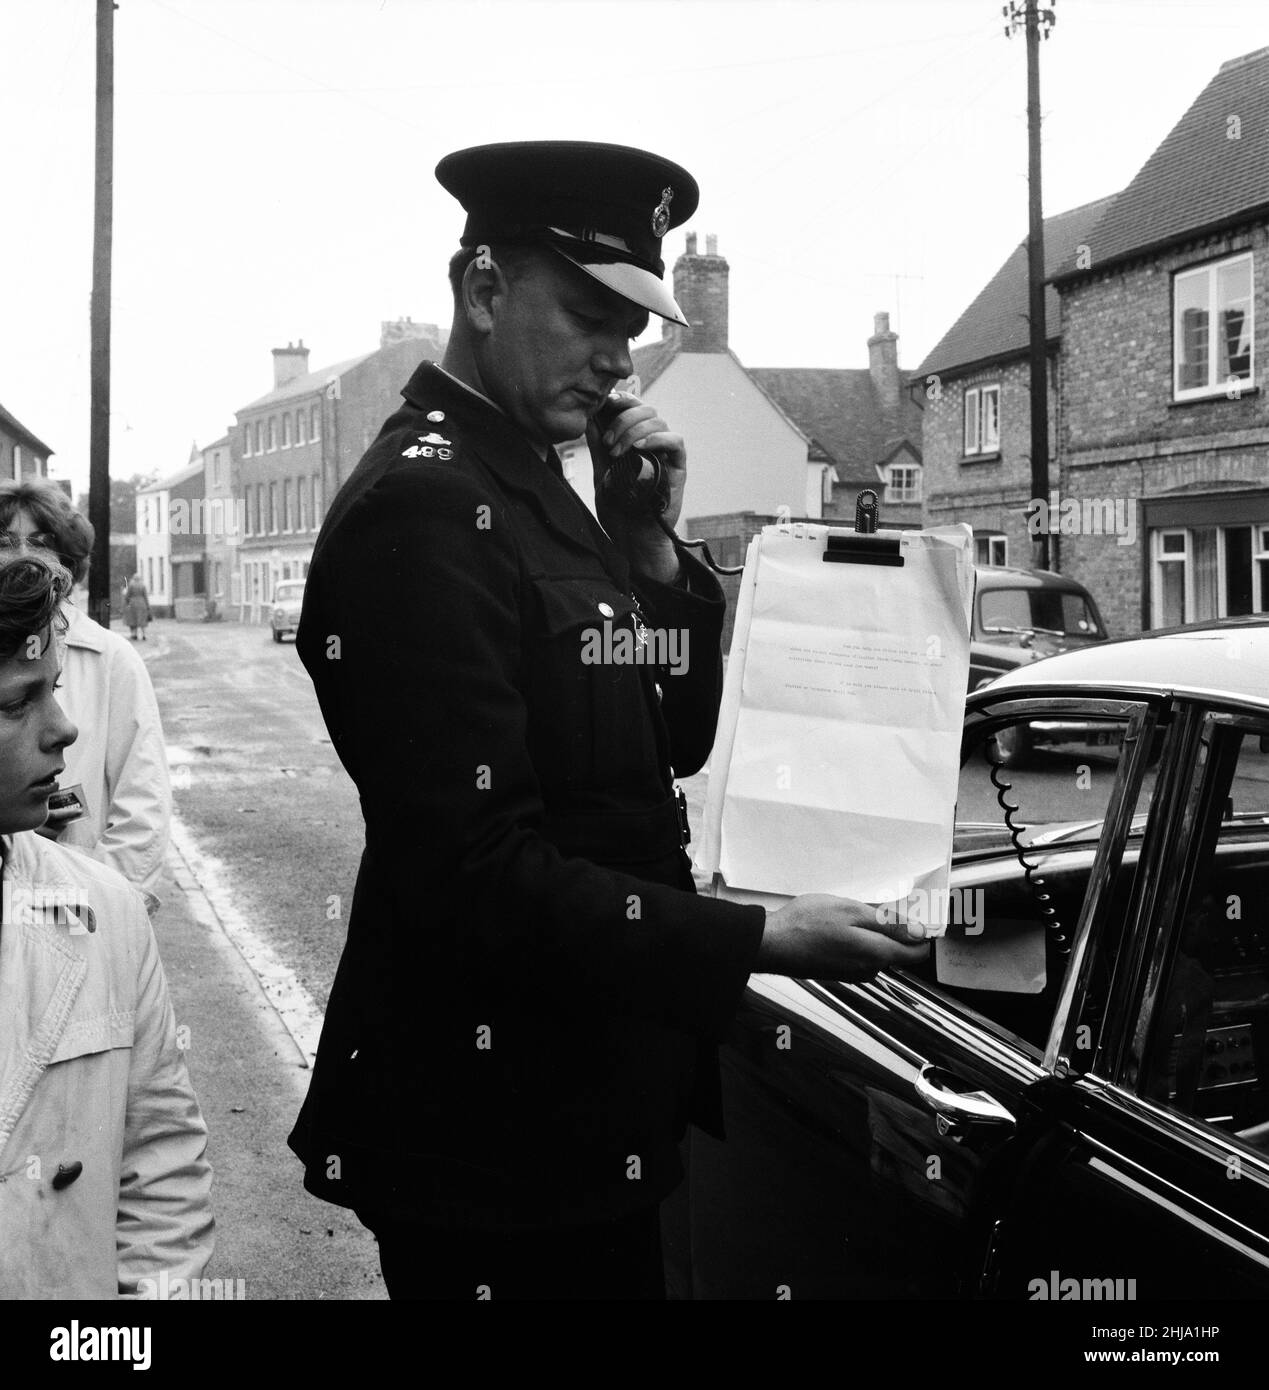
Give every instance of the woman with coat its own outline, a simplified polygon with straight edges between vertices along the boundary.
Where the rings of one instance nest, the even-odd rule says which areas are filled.
[[[130,629],[130,639],[136,641],[138,628],[141,630],[141,640],[146,640],[145,629],[151,619],[148,593],[139,572],[129,582],[125,592],[125,620]]]

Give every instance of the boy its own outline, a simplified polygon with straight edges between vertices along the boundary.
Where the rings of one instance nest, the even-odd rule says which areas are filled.
[[[78,852],[32,833],[45,821],[66,750],[78,733],[53,696],[58,674],[55,630],[71,576],[42,555],[0,555],[0,1231],[0,1298],[130,1298],[201,1276],[213,1245],[205,1126],[177,1043],[173,1011],[142,898],[116,872]]]

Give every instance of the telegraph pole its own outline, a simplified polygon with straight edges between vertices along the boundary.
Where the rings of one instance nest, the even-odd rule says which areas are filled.
[[[89,519],[96,533],[89,571],[89,615],[108,628],[110,623],[110,353],[113,156],[113,24],[114,0],[96,0],[96,146],[90,364],[90,460]]]
[[[1040,8],[1037,0],[1026,0],[1023,6],[1012,1],[1002,8],[1006,37],[1011,37],[1018,27],[1025,26],[1027,57],[1027,84],[1029,215],[1028,255],[1031,476],[1031,500],[1047,503],[1049,495],[1048,367],[1047,360],[1045,298],[1045,264],[1041,182],[1041,121],[1039,83],[1039,44],[1042,35],[1046,41],[1056,18],[1052,8]],[[1050,567],[1050,536],[1047,529],[1036,535],[1034,563],[1041,569]]]

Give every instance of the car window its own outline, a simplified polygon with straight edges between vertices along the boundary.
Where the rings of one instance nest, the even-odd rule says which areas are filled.
[[[1080,593],[1055,589],[1020,588],[985,589],[979,596],[979,619],[983,632],[1047,631],[1064,635],[1091,637],[1101,635],[1101,629],[1085,597]]]
[[[958,789],[953,864],[953,886],[944,939],[936,941],[931,962],[916,973],[1036,1053],[1043,1053],[1114,790],[1120,778],[1127,718],[1075,716],[1065,711],[1061,717],[1020,719],[966,741]],[[1135,805],[1124,860],[1112,884],[1107,913],[1122,917],[1130,894],[1155,780],[1155,769],[1148,766]],[[1108,987],[1108,967],[1097,987]]]
[[[1264,1152],[1269,1149],[1269,727],[1262,729],[1216,728],[1208,755],[1209,783],[1194,841],[1194,862],[1163,988],[1159,992],[1145,1057],[1142,1094],[1186,1116],[1200,1119]]]
[[[303,582],[284,582],[278,584],[275,590],[275,598],[279,600],[288,601],[302,598],[305,586]]]

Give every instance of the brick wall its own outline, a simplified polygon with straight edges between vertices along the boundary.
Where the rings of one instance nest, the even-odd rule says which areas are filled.
[[[1001,533],[1007,537],[1009,564],[1027,567],[1032,565],[1032,539],[1026,528],[1025,510],[1032,497],[1030,466],[1030,396],[1029,367],[1025,356],[1002,364],[957,376],[943,375],[935,382],[921,381],[925,398],[922,426],[923,490],[922,524],[927,527],[957,523],[969,524],[973,530]],[[964,399],[967,389],[1000,384],[1000,449],[997,457],[964,455]],[[1050,478],[1058,477],[1054,459],[1058,430],[1057,370],[1050,357]]]
[[[1077,532],[1059,537],[1061,568],[1092,589],[1113,632],[1124,635],[1141,630],[1148,597],[1149,547],[1140,503],[1172,493],[1209,497],[1225,491],[1263,487],[1269,479],[1269,401],[1263,391],[1244,389],[1240,396],[1176,402],[1173,398],[1173,277],[1176,272],[1249,249],[1254,255],[1254,386],[1261,384],[1269,339],[1269,228],[1261,226],[1194,241],[1140,264],[1117,269],[1062,287],[1061,456],[1063,496],[1080,505],[1115,503],[1134,519],[1124,537]],[[1231,498],[1227,520],[1238,522],[1238,502]]]
[[[1065,453],[1167,439],[1196,439],[1216,433],[1269,425],[1269,402],[1263,394],[1245,394],[1242,399],[1172,402],[1172,275],[1217,258],[1250,250],[1255,253],[1255,362],[1257,379],[1269,347],[1269,228],[1264,227],[1194,242],[1146,263],[1091,278],[1061,289],[1064,410],[1062,448]]]
[[[696,238],[689,233],[686,252],[678,258],[673,267],[673,293],[691,327],[679,330],[683,352],[726,352],[728,343],[728,296],[729,266],[725,258],[715,253],[713,240],[707,241],[708,254],[696,255]]]

